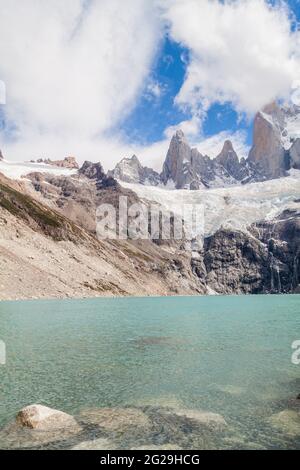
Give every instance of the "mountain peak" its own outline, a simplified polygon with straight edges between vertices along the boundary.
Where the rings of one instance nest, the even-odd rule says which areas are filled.
[[[178,141],[180,142],[181,141],[187,142],[184,132],[180,129],[177,129],[173,137],[174,138]]]
[[[238,156],[233,147],[233,143],[229,140],[225,140],[221,153],[216,157],[216,162],[224,167],[227,172],[234,178],[238,180],[240,179],[240,173],[241,169],[239,160]]]
[[[160,183],[159,175],[153,170],[142,166],[138,158],[135,154],[129,158],[124,158],[115,166],[114,170],[110,171],[108,174],[119,180],[127,183],[142,184],[151,184],[155,186]]]
[[[187,167],[191,162],[191,149],[184,135],[183,131],[179,129],[173,136],[171,141],[165,161],[163,167],[162,175],[161,175],[163,183],[167,184],[169,180],[175,183],[177,189],[190,185],[190,176],[187,171],[183,171],[183,166]]]
[[[131,156],[133,157],[130,158],[131,161],[138,162],[140,163],[138,158],[135,154]]]
[[[234,151],[232,142],[230,141],[232,140],[225,140],[221,154],[223,152],[225,152]]]
[[[100,162],[96,163],[91,162],[89,161],[85,161],[82,166],[79,170],[79,173],[85,176],[90,179],[101,180],[105,175],[103,168]]]

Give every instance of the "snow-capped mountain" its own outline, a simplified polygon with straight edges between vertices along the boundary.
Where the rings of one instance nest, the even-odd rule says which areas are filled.
[[[220,154],[214,159],[202,154],[195,148],[190,147],[182,131],[178,130],[172,138],[170,145],[163,167],[161,178],[163,184],[169,186],[173,183],[176,189],[190,189],[195,190],[203,188],[212,188],[217,187],[230,186],[247,181],[259,176],[259,168],[256,169],[254,164],[250,164],[244,159],[239,160],[230,140],[225,141],[224,146]]]
[[[158,186],[172,187],[176,189],[193,189],[223,187],[261,181],[285,176],[290,169],[300,169],[300,107],[295,105],[287,106],[280,106],[275,103],[271,103],[258,112],[254,120],[253,144],[247,159],[238,157],[230,140],[225,141],[224,146],[220,154],[214,159],[202,154],[195,148],[191,148],[183,132],[179,130],[173,135],[163,166],[162,173],[159,175],[151,169],[143,167],[136,156],[121,161],[110,174],[119,180],[128,183],[137,183]]]
[[[230,140],[226,140],[222,150],[216,158],[201,154],[196,148],[191,148],[182,130],[178,130],[173,136],[160,174],[150,168],[143,166],[135,154],[130,158],[124,158],[107,174],[121,182],[151,186],[158,186],[166,188],[198,190],[204,188],[214,188],[232,186],[268,180],[285,176],[290,169],[300,169],[300,105],[280,106],[275,103],[271,103],[258,112],[254,120],[253,143],[248,158],[239,158]],[[53,161],[49,160],[25,163],[16,163],[5,160],[0,152],[0,171],[10,178],[19,178],[33,171],[47,172],[59,175],[70,175],[77,172],[78,166],[75,160],[70,161],[70,157],[62,161]]]
[[[130,158],[123,158],[109,174],[121,182],[164,187],[178,189],[190,189],[194,190],[205,188],[228,186],[263,178],[255,164],[249,162],[244,159],[239,160],[230,140],[225,141],[224,146],[220,154],[213,160],[208,155],[203,155],[195,148],[191,148],[183,132],[179,129],[174,135],[171,140],[162,171],[160,175],[151,168],[143,167],[138,159],[135,155]]]
[[[107,174],[119,180],[129,183],[137,183],[156,186],[161,183],[160,175],[151,168],[143,167],[135,154],[130,158],[124,158],[118,163],[114,169]]]

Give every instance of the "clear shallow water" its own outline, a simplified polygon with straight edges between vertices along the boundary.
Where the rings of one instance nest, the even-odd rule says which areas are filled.
[[[185,448],[202,445],[207,448],[300,448],[300,429],[293,420],[290,430],[288,419],[284,426],[268,422],[271,416],[285,410],[300,411],[295,398],[300,392],[300,366],[291,364],[292,342],[300,337],[300,296],[244,296],[238,297],[207,297],[124,299],[110,299],[9,302],[0,302],[0,337],[7,345],[7,365],[0,367],[0,425],[2,429],[13,420],[17,411],[28,404],[39,403],[79,416],[84,409],[103,407],[113,408],[135,407],[145,412],[154,423],[152,430],[131,435],[128,431],[122,435],[105,435],[119,447],[158,445],[163,446],[169,442]],[[176,411],[186,408],[196,410],[201,409],[221,414],[229,424],[225,432],[205,432],[191,422],[175,421]],[[0,431],[0,447],[22,447],[22,439],[7,444],[6,437]],[[88,428],[80,440],[102,437],[101,430],[92,429],[90,437]],[[163,412],[174,409],[174,419],[165,423]],[[54,443],[51,447],[71,447],[75,442]]]

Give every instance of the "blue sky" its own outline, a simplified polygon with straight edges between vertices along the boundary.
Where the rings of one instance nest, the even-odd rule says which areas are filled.
[[[159,97],[149,96],[146,92],[142,94],[132,113],[122,122],[121,126],[129,140],[138,141],[144,144],[150,144],[163,138],[165,129],[169,126],[173,126],[191,117],[191,113],[182,111],[174,103],[174,99],[179,92],[184,82],[189,56],[189,50],[171,39],[166,34],[152,68],[150,79],[160,84],[163,90]],[[246,145],[251,145],[252,141],[253,119],[237,113],[231,103],[220,104],[216,102],[209,109],[203,123],[200,138],[210,137],[224,131],[234,133],[240,130],[246,132]],[[300,0],[288,0],[287,2],[297,21],[300,21]],[[271,4],[276,3],[272,0]]]
[[[190,143],[213,158],[221,149],[225,139],[231,138],[240,156],[246,156],[252,141],[253,118],[256,112],[275,98],[287,99],[296,79],[300,82],[300,36],[297,23],[300,19],[300,0],[288,0],[289,14],[280,0],[125,0],[50,0],[0,0],[0,80],[5,81],[7,92],[6,106],[0,106],[0,148],[8,159],[62,158],[73,154],[80,162],[86,159],[100,161],[106,169],[111,168],[122,158],[136,154],[145,165],[161,169],[172,134],[177,127],[183,129]]]
[[[165,129],[171,126],[175,126],[185,120],[189,120],[192,116],[190,112],[181,110],[173,101],[179,92],[184,82],[189,56],[189,50],[180,44],[173,41],[166,35],[153,66],[149,80],[159,84],[161,88],[161,93],[158,97],[147,92],[147,85],[132,113],[121,123],[121,127],[128,139],[146,145],[160,140],[164,138]],[[218,133],[225,131],[235,132],[239,130],[244,130],[247,134],[247,143],[250,145],[252,137],[252,121],[238,114],[229,103],[224,104],[214,103],[208,111],[201,132],[201,138],[206,137],[210,137]]]

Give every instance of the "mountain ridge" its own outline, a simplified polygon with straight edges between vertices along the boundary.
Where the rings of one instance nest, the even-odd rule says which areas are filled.
[[[163,185],[177,189],[189,189],[193,190],[238,184],[244,184],[286,176],[288,169],[300,169],[300,107],[293,105],[289,107],[281,107],[275,102],[266,106],[256,114],[254,121],[253,138],[253,144],[247,158],[239,158],[230,140],[226,140],[220,153],[215,159],[202,154],[195,148],[191,148],[182,130],[178,130],[173,134],[160,176],[155,172],[155,178],[146,179],[145,174],[149,169],[143,167],[136,156],[121,160],[110,174],[119,180],[128,183],[149,184],[155,186]]]

